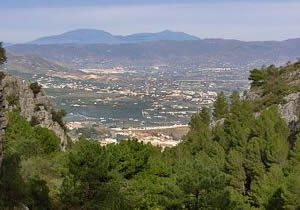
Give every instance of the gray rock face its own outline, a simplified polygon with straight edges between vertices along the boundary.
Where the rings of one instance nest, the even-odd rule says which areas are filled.
[[[283,103],[279,104],[278,105],[279,111],[281,115],[281,116],[287,123],[292,132],[296,132],[296,131],[300,130],[300,92],[296,92],[290,94],[285,97],[284,98]],[[296,87],[300,85],[300,80],[298,79],[300,74],[300,69],[297,70],[292,72],[288,74],[287,75],[285,79],[292,82],[289,82],[289,86],[291,86]],[[263,96],[263,90],[259,88],[253,88],[248,91],[245,98],[251,101],[254,101],[258,99]],[[256,117],[259,116],[260,113],[256,113]]]
[[[3,158],[3,148],[4,150],[3,146],[5,131],[6,126],[7,122],[5,117],[4,116],[4,107],[5,109],[4,102],[3,89],[0,88],[0,169],[1,169]]]
[[[248,90],[245,98],[251,101],[253,101],[261,97],[262,97],[263,93],[264,92],[260,89],[250,89],[249,92]]]
[[[34,118],[38,120],[40,126],[47,128],[53,131],[61,140],[61,147],[63,151],[67,144],[68,137],[63,127],[56,122],[52,120],[52,111],[55,110],[50,101],[42,89],[38,94],[34,95],[34,94],[30,87],[31,83],[9,75],[7,75],[2,81],[0,86],[3,90],[3,94],[5,99],[4,104],[8,111],[19,110],[22,116],[28,121],[30,121]]]
[[[221,126],[223,126],[225,122],[225,118],[222,118],[216,121],[211,121],[213,122],[209,125],[212,127]]]
[[[297,93],[293,93],[285,97],[284,100],[287,103],[281,104],[279,106],[279,110],[282,117],[288,124],[291,130],[294,131],[300,129],[299,116],[300,118],[300,94],[299,92]]]

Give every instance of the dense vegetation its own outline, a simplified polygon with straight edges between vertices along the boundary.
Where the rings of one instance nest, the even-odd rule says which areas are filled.
[[[293,64],[289,63],[285,66],[279,68],[272,65],[258,69],[253,69],[250,73],[249,80],[252,80],[251,87],[253,91],[257,91],[261,98],[256,100],[257,109],[274,104],[282,103],[285,96],[291,93],[300,92],[300,84],[299,86],[300,79],[300,75],[299,71],[300,67],[300,60]]]
[[[189,124],[190,130],[178,146],[161,152],[161,148],[143,144],[134,139],[102,147],[97,142],[83,139],[73,145],[65,152],[59,151],[59,140],[52,131],[38,126],[33,127],[17,112],[10,112],[5,141],[5,156],[0,176],[0,203],[1,209],[10,209],[14,206],[26,206],[32,209],[84,209],[88,210],[105,209],[248,209],[300,209],[300,136],[299,131],[291,133],[286,123],[281,117],[275,104],[280,102],[272,99],[266,103],[260,103],[260,110],[257,114],[258,102],[250,102],[245,97],[241,98],[238,92],[234,92],[227,98],[222,92],[217,96],[212,113],[209,109],[205,108],[193,116]],[[252,71],[250,77],[252,81],[252,88],[260,87],[264,94],[263,99],[270,94],[275,97],[282,97],[292,90],[284,85],[272,89],[268,87],[277,77],[270,76],[279,72],[284,72],[278,76],[286,75],[285,70],[298,68],[299,63],[281,68],[270,67]],[[281,84],[279,77],[277,82]]]

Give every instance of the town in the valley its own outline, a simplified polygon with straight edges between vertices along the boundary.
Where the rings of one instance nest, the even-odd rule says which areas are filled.
[[[47,93],[60,109],[64,109],[68,113],[65,118],[67,127],[74,135],[80,135],[101,141],[102,145],[113,143],[129,138],[136,138],[148,143],[164,147],[171,147],[176,145],[188,130],[188,123],[191,116],[199,111],[203,106],[211,107],[219,91],[231,92],[237,88],[241,93],[248,88],[248,67],[240,67],[226,66],[221,65],[214,67],[192,66],[176,66],[160,65],[148,67],[123,66],[89,69],[81,69],[75,72],[50,72],[46,74],[22,75],[22,77],[36,81],[43,86]]]
[[[135,138],[154,145],[158,145],[163,148],[175,146],[188,131],[188,123],[191,116],[199,111],[203,106],[211,107],[219,91],[229,92],[237,88],[242,92],[248,88],[247,67],[230,67],[224,66],[211,68],[192,66],[167,66],[140,67],[130,66],[90,69],[82,69],[74,73],[50,72],[43,74],[27,75],[32,79],[41,84],[59,108],[63,109],[69,114],[65,117],[67,128],[75,135],[80,135],[100,141],[101,145],[115,143],[128,138]],[[26,78],[25,74],[21,76]]]

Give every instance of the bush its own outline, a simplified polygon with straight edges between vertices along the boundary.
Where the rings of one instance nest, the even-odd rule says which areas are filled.
[[[12,155],[8,155],[4,158],[2,167],[0,173],[0,208],[3,209],[14,209],[14,207],[18,206],[24,201],[25,195],[25,184],[23,179],[21,175],[21,170],[20,166],[21,158],[18,154],[14,154]]]
[[[34,132],[32,128],[25,118],[21,116],[19,112],[12,112],[8,113],[8,122],[5,134],[6,145],[5,148],[5,154],[12,154],[17,153],[23,156],[27,157],[31,155],[35,152],[36,147],[34,145]]]
[[[35,116],[33,116],[30,122],[31,126],[33,127],[40,124],[40,123],[39,119]]]
[[[42,92],[41,91],[41,87],[42,88],[37,82],[32,83],[30,84],[30,88],[33,92],[34,93],[34,97],[36,97],[38,93]]]
[[[8,123],[5,135],[6,143],[5,154],[10,154],[19,153],[22,157],[27,158],[37,155],[42,154],[48,154],[59,150],[60,146],[60,140],[53,131],[46,128],[37,127],[33,128],[28,121],[17,112],[10,112],[8,115]]]
[[[53,131],[49,130],[50,129],[40,127],[36,127],[34,130],[35,134],[39,147],[39,153],[46,154],[47,154],[58,151],[59,149],[60,140]]]
[[[266,77],[266,73],[264,69],[264,68],[260,70],[258,69],[254,69],[250,71],[250,75],[248,79],[252,82],[251,83],[252,87],[256,86],[260,86],[264,84],[265,84]]]
[[[29,199],[28,198],[26,204],[30,209],[41,210],[52,210],[49,195],[49,189],[46,182],[38,177],[36,177],[29,180],[29,191],[28,195]]]
[[[67,116],[66,115],[66,114],[65,110],[60,110],[58,111],[52,110],[51,115],[52,113],[52,119],[53,121],[58,123],[61,127],[65,128],[65,125],[63,121],[63,117]]]
[[[6,99],[10,107],[11,106],[19,106],[19,96],[15,94],[11,94],[7,96]]]

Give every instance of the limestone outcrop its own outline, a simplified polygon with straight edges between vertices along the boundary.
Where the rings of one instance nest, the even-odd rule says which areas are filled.
[[[278,105],[279,111],[282,117],[287,123],[292,132],[296,132],[300,131],[300,74],[300,61],[291,66],[283,67],[284,72],[277,76],[281,80],[281,84],[285,85],[286,90],[281,93],[283,98],[275,103],[274,104]],[[253,101],[260,100],[264,98],[269,97],[264,95],[264,86],[252,88],[247,92],[246,97],[248,100]],[[270,86],[268,92],[272,92],[271,88]],[[281,85],[279,83],[273,85]],[[277,77],[273,79],[278,79]],[[271,97],[276,97],[274,95]],[[274,89],[276,88],[278,87],[274,87]]]
[[[293,93],[285,97],[284,98],[285,103],[277,105],[279,106],[279,110],[283,119],[287,122],[289,126],[292,131],[296,131],[300,129],[300,122],[299,124],[300,118],[300,94],[299,92],[297,93]]]
[[[7,111],[11,111],[18,110],[25,119],[30,122],[35,121],[35,124],[49,129],[55,132],[55,133],[61,140],[61,148],[64,150],[67,144],[68,137],[63,126],[53,118],[53,114],[57,111],[51,103],[49,99],[42,88],[38,92],[34,92],[29,81],[22,80],[16,77],[7,74],[2,78],[0,86],[0,91],[2,88],[3,100],[3,105]]]
[[[3,159],[4,141],[5,130],[7,121],[5,117],[5,110],[4,99],[3,90],[4,89],[0,88],[0,167],[1,169]]]

